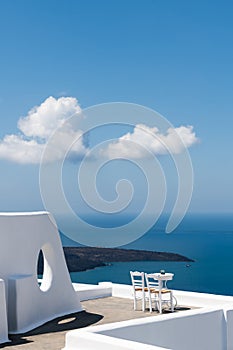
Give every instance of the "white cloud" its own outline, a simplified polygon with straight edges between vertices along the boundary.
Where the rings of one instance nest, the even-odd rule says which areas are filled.
[[[39,163],[46,144],[50,136],[55,130],[63,125],[66,120],[76,113],[80,113],[81,111],[76,98],[68,97],[61,97],[57,99],[53,97],[48,97],[41,105],[33,107],[28,113],[27,116],[20,118],[18,122],[18,127],[21,132],[17,135],[6,135],[0,142],[0,158],[23,164],[35,164]],[[64,128],[61,128],[52,142],[52,151],[50,152],[48,161],[52,161],[60,158],[64,151],[68,150],[70,143],[77,140],[72,149],[72,153],[76,154],[77,157],[82,156],[85,152],[85,148],[82,141],[82,134],[81,130],[75,131],[67,121]]]
[[[73,143],[69,154],[70,158],[77,159],[85,155],[88,146],[83,138],[82,131],[75,128],[70,124],[68,120],[72,115],[77,114],[81,116],[81,111],[76,98],[70,97],[61,97],[57,99],[53,97],[48,97],[41,105],[33,107],[25,117],[21,117],[18,122],[19,134],[6,135],[0,142],[0,159],[4,159],[23,164],[39,164],[46,144],[49,150],[46,154],[45,161],[50,162],[56,160],[62,159]],[[154,154],[179,153],[186,147],[190,147],[198,141],[192,126],[181,126],[177,128],[169,128],[165,134],[160,133],[156,127],[151,128],[141,124],[135,126],[133,133],[127,133],[114,142],[110,143],[106,148],[101,151],[99,155],[109,158],[121,157],[126,158],[146,158],[148,150]],[[50,137],[56,129],[56,132],[51,139]]]
[[[101,155],[111,159],[117,157],[128,157],[134,159],[145,158],[148,150],[154,154],[165,154],[169,152],[175,154],[181,153],[185,147],[188,148],[194,144],[198,142],[198,140],[194,132],[192,126],[181,126],[177,128],[169,128],[166,134],[161,134],[156,127],[151,128],[141,124],[135,126],[133,133],[128,133],[119,138],[118,140],[110,144],[109,144],[107,148],[101,151]]]
[[[29,112],[27,116],[20,119],[18,123],[18,128],[23,132],[25,136],[32,137],[37,137],[47,139],[56,128],[61,126],[64,122],[66,120],[74,114],[76,113],[80,113],[81,111],[76,98],[68,97],[61,97],[57,99],[51,96],[44,101],[41,105],[33,107]]]
[[[69,155],[72,159],[76,159],[84,156],[87,150],[83,144],[83,135],[81,130],[74,131],[68,122],[63,128],[57,130],[53,137],[49,141],[46,152],[42,161],[49,162],[56,160],[63,159],[67,151],[70,151]]]
[[[37,143],[35,140],[24,140],[23,136],[13,135],[6,135],[2,141],[0,141],[0,158],[8,160],[19,163],[30,163],[35,164],[40,162],[41,155],[45,146]]]

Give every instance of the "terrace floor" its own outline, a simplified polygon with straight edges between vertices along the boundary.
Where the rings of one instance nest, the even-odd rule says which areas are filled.
[[[80,312],[57,318],[25,334],[15,335],[10,336],[11,343],[8,343],[0,345],[0,349],[11,350],[61,350],[65,345],[65,334],[70,330],[98,324],[102,324],[133,319],[158,315],[158,312],[151,312],[133,311],[133,300],[122,298],[108,297],[104,298],[85,301],[81,303],[85,311]],[[187,309],[188,308],[179,308],[179,311]]]

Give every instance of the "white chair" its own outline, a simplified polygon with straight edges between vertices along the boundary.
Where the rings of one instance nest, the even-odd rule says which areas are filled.
[[[130,271],[130,273],[132,284],[133,289],[134,305],[134,310],[137,310],[137,301],[140,300],[141,300],[142,304],[142,311],[145,311],[145,285],[144,272],[132,271]]]
[[[151,313],[152,311],[152,302],[154,302],[156,307],[161,315],[162,312],[162,304],[166,304],[170,306],[172,313],[174,310],[173,295],[172,290],[170,290],[163,286],[163,282],[156,279],[156,274],[149,274],[145,273],[146,285],[146,291],[147,289],[146,298],[149,302],[149,309]],[[167,295],[169,295],[169,299],[163,297]]]

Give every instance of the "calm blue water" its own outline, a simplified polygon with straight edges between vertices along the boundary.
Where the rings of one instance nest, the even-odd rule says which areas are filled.
[[[169,287],[177,289],[213,293],[218,294],[233,295],[233,214],[215,215],[187,215],[177,229],[172,234],[165,234],[164,231],[166,221],[166,217],[161,218],[157,224],[146,234],[138,240],[124,247],[125,248],[140,249],[160,251],[174,252],[182,254],[194,260],[187,268],[186,263],[162,262],[146,262],[114,263],[108,266],[95,269],[79,273],[72,273],[71,277],[74,282],[97,283],[100,281],[110,281],[120,283],[130,283],[129,274],[129,270],[141,270],[147,272],[155,272],[164,269],[175,274],[174,280],[170,282]]]

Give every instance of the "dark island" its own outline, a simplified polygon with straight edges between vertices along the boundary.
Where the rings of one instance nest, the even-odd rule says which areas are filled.
[[[64,252],[68,268],[70,272],[78,272],[83,271],[97,267],[105,266],[110,263],[117,262],[144,261],[163,261],[186,262],[192,262],[193,260],[179,254],[164,252],[160,252],[141,250],[132,250],[116,248],[110,248],[88,247],[64,247]]]
[[[193,262],[193,260],[179,254],[174,253],[139,250],[112,248],[86,247],[63,247],[65,257],[69,272],[79,272],[94,268],[108,265],[109,263],[118,262],[143,261],[163,261],[186,262]],[[38,269],[38,273],[40,276],[43,272],[43,257],[41,252],[39,256]]]

